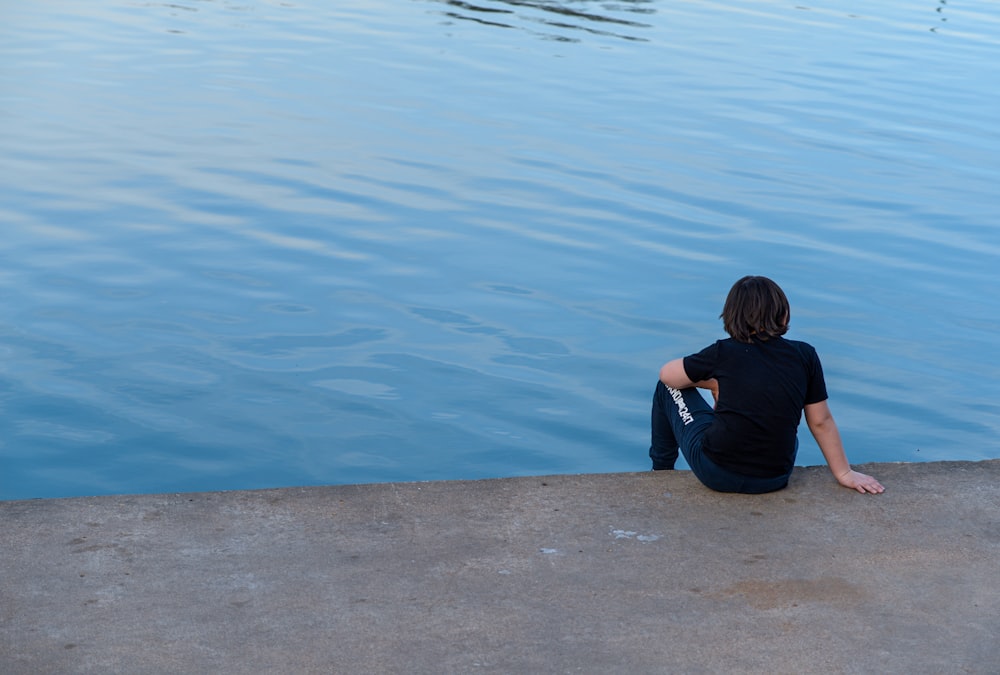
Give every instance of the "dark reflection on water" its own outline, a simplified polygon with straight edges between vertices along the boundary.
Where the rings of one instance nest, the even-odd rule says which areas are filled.
[[[504,28],[520,29],[539,34],[548,39],[569,42],[580,41],[573,33],[578,32],[619,38],[632,41],[647,41],[647,37],[621,32],[626,29],[649,29],[650,24],[623,17],[628,14],[655,14],[651,0],[624,0],[614,3],[579,0],[575,2],[532,2],[525,0],[495,0],[491,3],[474,3],[461,0],[434,0],[450,7],[442,13],[451,18]],[[570,33],[554,32],[545,29],[554,29]]]

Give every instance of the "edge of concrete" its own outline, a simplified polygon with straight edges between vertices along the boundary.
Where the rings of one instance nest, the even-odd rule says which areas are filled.
[[[798,467],[787,490],[762,496],[726,495],[705,490],[688,471],[591,474],[154,495],[128,495],[0,502],[0,535],[5,543],[0,573],[0,671],[7,673],[124,672],[543,672],[1000,673],[1000,574],[1000,459],[976,462],[893,463],[858,466],[888,486],[883,496],[861,495],[837,486],[825,467]]]

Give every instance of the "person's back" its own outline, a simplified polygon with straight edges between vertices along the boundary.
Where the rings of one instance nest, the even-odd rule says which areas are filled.
[[[702,448],[711,459],[721,466],[750,476],[771,477],[789,473],[794,463],[797,443],[796,434],[805,404],[826,399],[826,390],[819,360],[814,349],[806,343],[777,337],[767,340],[754,339],[748,344],[731,338],[717,342],[697,354],[685,358],[683,364],[688,377],[698,380],[716,379],[718,383],[719,398],[715,406],[715,418],[705,432]]]
[[[722,491],[759,493],[784,488],[793,467],[797,448],[797,429],[804,409],[808,424],[839,483],[863,492],[881,492],[884,488],[873,478],[850,470],[837,429],[826,403],[827,395],[821,364],[816,352],[808,343],[784,339],[791,313],[785,295],[773,281],[763,277],[743,277],[731,289],[721,316],[729,336],[695,354],[664,364],[653,402],[651,455],[654,469],[672,469],[680,448],[695,474],[709,487]],[[709,388],[717,401],[713,410],[701,397],[694,387]]]

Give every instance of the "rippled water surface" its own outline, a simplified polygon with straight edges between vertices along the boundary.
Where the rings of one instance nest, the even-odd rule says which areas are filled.
[[[793,305],[792,337],[813,342],[824,361],[832,403],[854,463],[1000,457],[1000,292],[1000,20],[995,2],[706,2],[547,0],[363,0],[340,2],[176,0],[172,2],[4,3],[0,42],[0,498],[16,498],[647,469],[649,400],[659,365],[723,336],[718,314],[731,282],[746,273],[767,274],[783,285]],[[823,463],[804,428],[799,464]]]

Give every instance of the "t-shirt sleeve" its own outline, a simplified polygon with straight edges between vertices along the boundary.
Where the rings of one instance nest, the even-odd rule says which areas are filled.
[[[811,358],[809,379],[807,387],[805,405],[821,402],[828,398],[822,366],[818,355],[814,349],[810,349]]]
[[[719,343],[716,342],[697,353],[684,357],[683,362],[684,369],[689,379],[693,382],[699,382],[713,377],[719,360]]]

